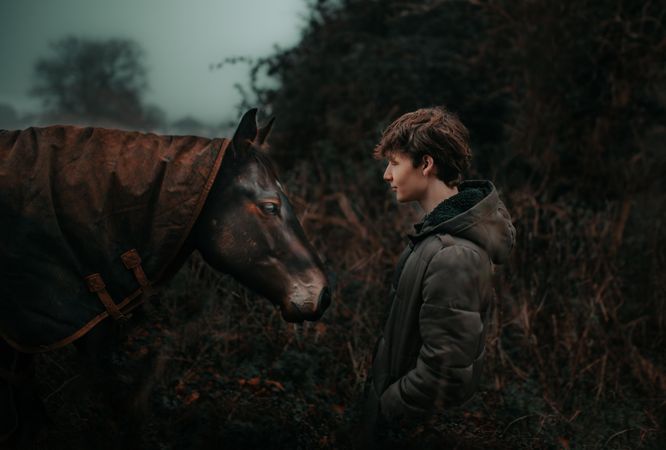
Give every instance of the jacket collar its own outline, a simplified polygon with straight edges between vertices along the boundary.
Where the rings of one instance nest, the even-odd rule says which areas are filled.
[[[467,212],[472,209],[478,204],[487,196],[494,191],[494,186],[488,181],[478,180],[462,182],[459,186],[459,192],[455,195],[443,201],[439,204],[429,213],[425,215],[422,221],[414,225],[415,233],[407,235],[413,245],[430,235],[440,232],[450,232],[449,227],[457,222],[464,221]]]

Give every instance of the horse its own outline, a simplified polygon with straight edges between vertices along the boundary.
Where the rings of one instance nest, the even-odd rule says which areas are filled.
[[[44,409],[31,386],[34,354],[72,344],[103,373],[110,367],[108,359],[110,338],[119,324],[131,319],[134,309],[156,293],[156,289],[168,282],[196,250],[211,268],[230,275],[277,306],[286,322],[318,321],[332,300],[324,265],[306,237],[265,147],[274,119],[259,129],[254,108],[243,115],[232,139],[210,139],[191,136],[168,136],[91,127],[56,126],[15,131],[0,130],[0,442],[29,437],[31,423],[44,415]]]

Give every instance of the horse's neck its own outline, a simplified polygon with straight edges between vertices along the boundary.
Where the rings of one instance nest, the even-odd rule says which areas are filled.
[[[194,250],[194,246],[188,238],[183,245],[176,256],[167,268],[165,269],[162,277],[159,281],[160,284],[167,282],[177,273]]]

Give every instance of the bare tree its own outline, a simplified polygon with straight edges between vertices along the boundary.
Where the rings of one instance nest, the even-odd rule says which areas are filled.
[[[51,44],[52,52],[50,56],[39,59],[35,65],[35,74],[36,82],[30,94],[42,99],[46,115],[59,120],[132,126],[151,126],[156,114],[148,114],[142,99],[143,94],[148,87],[146,69],[143,63],[144,52],[136,42],[125,39],[111,39],[102,41],[82,39],[74,37],[67,37]]]

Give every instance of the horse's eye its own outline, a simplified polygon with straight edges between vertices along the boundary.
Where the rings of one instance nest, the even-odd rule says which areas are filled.
[[[274,215],[278,214],[279,210],[279,205],[275,203],[270,202],[266,202],[261,205],[261,207],[264,212],[268,214]]]

